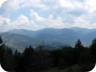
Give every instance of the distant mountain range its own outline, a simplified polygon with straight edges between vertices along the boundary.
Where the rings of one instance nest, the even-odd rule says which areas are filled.
[[[79,28],[73,27],[75,28],[65,28],[61,29],[49,28],[44,29],[36,31],[35,31],[20,29],[11,30],[7,32],[1,33],[0,34],[2,37],[6,45],[14,49],[19,49],[20,51],[24,50],[24,48],[30,45],[35,46],[33,47],[40,45],[38,44],[42,44],[42,42],[45,46],[45,47],[50,49],[53,48],[58,48],[62,47],[66,45],[70,45],[73,46],[77,40],[78,39],[80,39],[85,46],[89,46],[94,38],[96,37],[96,29],[91,29]]]

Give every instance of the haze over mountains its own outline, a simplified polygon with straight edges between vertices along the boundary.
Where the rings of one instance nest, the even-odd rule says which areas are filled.
[[[0,33],[6,45],[9,45],[7,46],[14,48],[12,49],[16,49],[23,50],[26,46],[30,45],[35,46],[37,46],[43,43],[46,47],[47,48],[59,48],[64,46],[65,45],[69,45],[73,46],[77,40],[78,39],[80,39],[85,46],[89,46],[94,38],[96,37],[96,29],[91,29],[79,28],[73,27],[75,28],[64,28],[62,29],[48,28],[36,31],[33,31],[21,29],[16,29],[8,31],[9,32]]]

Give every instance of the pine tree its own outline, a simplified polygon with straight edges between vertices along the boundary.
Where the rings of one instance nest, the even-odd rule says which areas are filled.
[[[0,35],[0,46],[3,42],[3,41]]]
[[[34,65],[35,61],[35,60],[34,56],[35,58],[34,53],[34,48],[33,50],[32,46],[30,46],[24,50],[23,55],[23,64],[22,62],[23,66],[23,70],[26,70],[24,71],[29,72],[34,69],[35,65],[34,67],[35,63]]]
[[[1,36],[0,37],[0,43],[2,43],[3,42]]]
[[[78,61],[82,52],[83,52],[85,48],[84,47],[81,41],[80,40],[79,38],[76,43],[74,49],[74,53],[73,51],[75,58],[74,60],[77,62],[75,63],[78,63]]]
[[[85,50],[81,53],[79,61],[79,65],[81,66],[82,71],[88,71],[92,70],[95,64],[94,62],[93,64],[94,60],[91,54],[90,53],[89,49],[87,49]]]
[[[81,41],[79,40],[81,39],[78,39],[75,45],[75,48],[83,48],[85,46],[83,46]]]
[[[0,62],[3,61],[3,57],[5,49],[3,48],[6,47],[2,44],[3,42],[3,41],[0,35]]]
[[[94,57],[96,63],[96,40],[95,38],[92,42],[91,47],[90,45],[90,50],[93,57]]]

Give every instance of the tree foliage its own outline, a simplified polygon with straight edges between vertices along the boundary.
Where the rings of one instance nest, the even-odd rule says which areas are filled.
[[[90,50],[92,55],[95,60],[96,63],[96,40],[95,38],[92,42],[91,47],[90,45]]]
[[[30,46],[26,48],[25,48],[24,52],[20,53],[20,52],[16,50],[14,53],[12,50],[12,48],[8,48],[7,46],[3,44],[2,43],[3,43],[3,41],[1,37],[0,38],[0,44],[1,44],[0,47],[0,62],[4,69],[9,71],[22,72],[42,72],[43,70],[47,70],[53,68],[57,68],[62,70],[63,69],[67,70],[67,72],[73,72],[75,71],[82,72],[90,70],[93,68],[94,64],[96,61],[96,39],[93,40],[91,46],[88,48],[83,46],[83,45],[79,38],[76,43],[74,47],[69,46],[65,46],[62,48],[60,48],[52,50],[48,51],[50,50],[42,50],[42,46],[38,46],[38,48],[36,48],[40,50],[36,50],[31,46]]]

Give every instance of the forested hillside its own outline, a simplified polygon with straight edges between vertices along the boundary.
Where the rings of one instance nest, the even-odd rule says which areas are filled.
[[[94,67],[96,60],[96,39],[93,40],[92,43],[89,47],[84,47],[81,41],[79,40],[81,39],[78,39],[74,46],[75,47],[68,46],[64,46],[63,48],[52,50],[45,50],[43,49],[43,45],[40,45],[36,48],[38,49],[35,49],[31,46],[26,47],[24,51],[21,53],[17,50],[14,52],[9,48],[5,45],[1,37],[0,38],[0,62],[3,68],[8,71],[13,72],[84,72],[89,71],[94,68]]]
[[[23,50],[24,52],[25,47],[31,45],[34,47],[35,47],[43,42],[45,49],[56,49],[60,47],[62,47],[66,45],[74,46],[75,43],[77,39],[80,39],[82,42],[84,46],[89,46],[91,45],[91,41],[96,37],[96,29],[79,28],[78,28],[75,27],[71,28],[64,28],[60,29],[52,28],[47,28],[35,31],[22,29],[16,29],[1,33],[0,33],[2,37],[4,42],[7,46],[12,48],[14,50],[18,49],[18,50],[22,52]],[[51,48],[48,48],[49,47]]]

